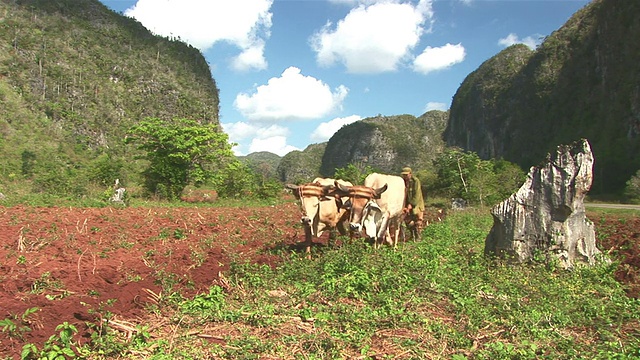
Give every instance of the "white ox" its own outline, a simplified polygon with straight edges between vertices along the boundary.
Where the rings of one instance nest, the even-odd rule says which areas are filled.
[[[400,176],[372,173],[366,177],[363,186],[343,186],[339,183],[335,183],[339,195],[349,197],[351,215],[349,220],[351,231],[358,233],[364,230],[366,237],[374,240],[374,247],[377,248],[385,241],[395,249],[397,246],[400,229],[404,216],[405,186],[404,181]]]
[[[343,202],[339,195],[335,195],[335,188],[334,184],[338,183],[345,186],[353,186],[350,182],[328,178],[315,178],[312,183],[300,185],[287,184],[286,187],[292,190],[295,196],[300,202],[300,206],[302,213],[301,221],[305,231],[305,236],[306,252],[310,258],[310,249],[313,237],[319,237],[327,230],[331,231],[331,238],[334,238],[336,229],[344,236],[347,232],[345,223],[348,218],[348,210],[343,207]]]

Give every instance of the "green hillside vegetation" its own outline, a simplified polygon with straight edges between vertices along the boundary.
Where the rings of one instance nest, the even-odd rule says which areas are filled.
[[[279,179],[284,183],[301,183],[310,182],[321,174],[320,169],[323,155],[325,154],[327,143],[321,143],[319,144],[312,144],[308,146],[302,151],[293,151],[285,155],[281,160],[276,169]]]
[[[522,45],[511,46],[488,60],[468,76],[455,94],[450,112],[430,111],[418,117],[411,115],[374,116],[343,127],[326,143],[314,144],[281,157],[274,154],[253,154],[243,157],[226,159],[215,166],[193,159],[182,168],[202,167],[204,176],[188,175],[175,184],[213,188],[222,196],[275,196],[276,183],[304,183],[318,176],[329,177],[356,171],[361,175],[370,171],[397,174],[404,165],[415,168],[425,187],[433,196],[460,197],[476,203],[492,202],[496,195],[483,196],[466,187],[466,176],[478,176],[474,184],[496,188],[487,182],[513,175],[506,183],[513,184],[521,175],[509,163],[514,162],[524,170],[543,161],[547,152],[562,144],[584,137],[590,141],[596,160],[592,193],[620,193],[640,167],[637,94],[640,74],[638,42],[628,41],[628,35],[640,34],[639,3],[598,0],[576,13],[563,27],[549,36],[535,52]],[[220,132],[218,114],[218,90],[202,53],[178,40],[153,36],[138,22],[111,11],[96,0],[24,0],[1,3],[0,66],[0,192],[13,199],[27,199],[31,194],[83,198],[104,198],[116,178],[128,189],[128,197],[178,198],[178,190],[158,191],[172,184],[159,184],[160,179],[149,179],[149,174],[161,174],[140,145],[125,141],[137,124],[154,118],[171,126],[184,120],[194,121],[206,131]],[[470,160],[468,169],[457,168],[458,177],[446,175],[452,162],[442,157]],[[635,194],[634,188],[624,194]]]
[[[512,144],[507,132],[511,130],[506,121],[504,112],[509,109],[504,102],[502,96],[508,92],[515,77],[522,69],[533,53],[526,45],[518,44],[507,48],[485,62],[476,70],[468,75],[456,92],[450,112],[453,114],[447,124],[446,131],[447,140],[456,144],[463,133],[467,138],[466,143],[462,144],[466,148],[472,148],[484,159],[492,158],[504,148],[509,148]],[[456,138],[452,139],[454,133]]]
[[[252,153],[245,156],[239,156],[238,159],[247,164],[252,171],[266,179],[271,179],[278,180],[277,172],[277,168],[282,158],[279,155],[266,151]]]
[[[448,112],[436,111],[430,111],[417,118],[413,115],[379,116],[361,120],[343,127],[334,134],[329,141],[323,157],[320,171],[323,176],[333,176],[337,168],[343,168],[351,164],[360,164],[368,166],[377,171],[388,173],[399,173],[402,167],[409,166],[422,169],[431,168],[431,163],[444,148],[442,136],[448,117]]]
[[[118,178],[126,185],[137,184],[145,162],[135,159],[136,151],[123,143],[128,129],[141,120],[151,117],[167,121],[178,118],[189,118],[204,124],[218,125],[218,90],[206,62],[200,52],[178,40],[153,36],[137,21],[112,12],[96,0],[27,0],[0,3],[1,22],[0,31],[0,132],[2,136],[0,143],[0,183],[5,194],[14,196],[31,192],[82,196],[96,187],[103,187]]]

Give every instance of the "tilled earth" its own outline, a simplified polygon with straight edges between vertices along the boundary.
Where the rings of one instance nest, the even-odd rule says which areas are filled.
[[[97,315],[106,310],[122,319],[132,319],[143,316],[154,295],[168,286],[188,297],[208,290],[229,267],[231,261],[247,261],[274,266],[280,259],[273,250],[302,251],[304,234],[299,224],[300,213],[294,201],[270,207],[224,208],[72,208],[64,207],[42,208],[24,206],[0,207],[0,320],[8,319],[18,326],[10,337],[10,329],[0,326],[0,356],[17,356],[26,342],[40,347],[54,333],[57,325],[67,322],[79,329],[79,342],[89,341],[90,330],[87,325],[99,321]],[[640,220],[638,216],[618,216],[597,214],[589,217],[595,222],[599,248],[621,262],[615,275],[627,287],[629,296],[638,297],[640,292],[640,246],[639,242]],[[427,221],[437,221],[442,215],[434,210],[427,210]],[[326,245],[326,236],[316,240],[316,246]],[[34,307],[39,310],[22,319],[26,311]],[[27,325],[32,331],[20,331]]]

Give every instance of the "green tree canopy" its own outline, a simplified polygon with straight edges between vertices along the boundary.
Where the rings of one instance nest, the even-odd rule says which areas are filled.
[[[437,179],[434,184],[429,184],[429,190],[443,196],[454,198],[455,197],[464,199],[474,204],[487,205],[493,205],[505,199],[518,189],[522,184],[526,175],[518,165],[501,159],[481,160],[476,153],[469,151],[464,151],[458,148],[448,148],[434,160],[434,167],[437,174]]]
[[[167,121],[156,118],[147,118],[129,130],[125,143],[135,143],[138,149],[146,152],[142,157],[150,162],[143,175],[145,179],[145,188],[151,193],[170,199],[177,198],[185,187],[190,184],[198,186],[203,184],[212,177],[213,172],[224,167],[226,163],[233,158],[232,146],[228,141],[227,134],[220,132],[217,125],[211,124],[201,124],[194,120],[186,119],[175,119],[171,121]]]

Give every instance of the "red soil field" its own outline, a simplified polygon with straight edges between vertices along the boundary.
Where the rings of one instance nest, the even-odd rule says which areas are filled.
[[[277,206],[236,208],[203,207],[167,208],[77,208],[61,207],[43,208],[24,206],[0,207],[0,320],[9,318],[20,326],[22,313],[36,306],[38,311],[28,316],[27,325],[32,331],[24,332],[21,338],[0,331],[0,355],[18,357],[23,345],[31,342],[40,348],[54,332],[57,325],[67,322],[74,325],[79,331],[74,339],[81,344],[90,341],[88,323],[98,323],[100,311],[108,311],[123,321],[145,316],[145,308],[162,289],[162,281],[170,281],[173,288],[187,298],[208,290],[210,286],[217,283],[232,261],[274,265],[281,259],[272,250],[303,251],[304,232],[299,225],[300,213],[294,200]],[[596,231],[607,237],[598,247],[617,259],[623,259],[617,273],[618,280],[627,286],[629,296],[638,297],[640,290],[640,246],[639,242],[640,220],[636,215],[621,220],[617,216],[599,214],[594,219]],[[440,215],[434,210],[428,210],[426,218],[433,222]],[[327,238],[315,239],[316,246],[325,245]]]

